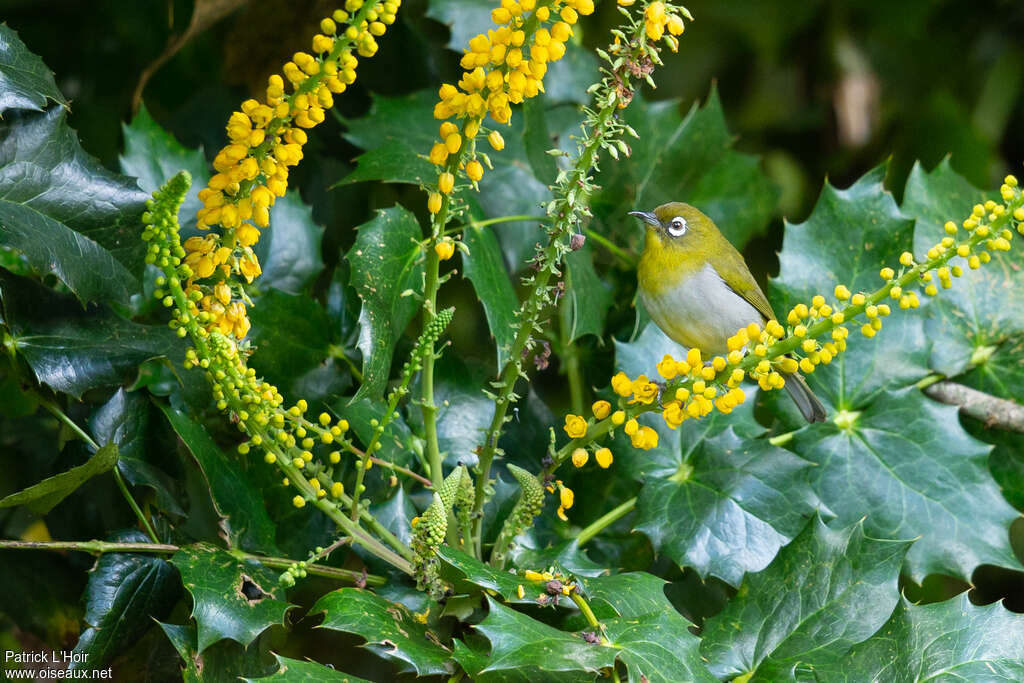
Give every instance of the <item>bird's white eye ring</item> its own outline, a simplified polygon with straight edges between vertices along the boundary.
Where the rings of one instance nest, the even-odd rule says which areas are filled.
[[[672,219],[669,225],[668,230],[669,234],[674,237],[678,237],[684,234],[687,230],[687,223],[684,218],[677,216]]]

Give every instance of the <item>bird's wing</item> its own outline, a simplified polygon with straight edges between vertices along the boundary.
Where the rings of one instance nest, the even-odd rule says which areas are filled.
[[[719,275],[726,284],[737,294],[753,306],[767,320],[775,319],[775,315],[769,302],[749,271],[742,256],[723,238],[728,248],[722,250],[724,257],[721,262],[723,266],[719,271]]]

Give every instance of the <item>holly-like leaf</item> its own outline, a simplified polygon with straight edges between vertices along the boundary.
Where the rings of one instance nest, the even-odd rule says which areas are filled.
[[[605,317],[613,302],[613,293],[598,275],[594,268],[592,251],[588,246],[570,253],[565,257],[566,287],[565,295],[560,301],[560,306],[568,308],[567,320],[570,321],[569,341],[574,341],[588,334],[592,334],[600,338],[603,332]]]
[[[22,109],[42,111],[50,100],[66,107],[68,103],[57,87],[52,73],[46,66],[41,58],[29,51],[16,32],[5,24],[0,24],[0,117],[10,109]]]
[[[780,253],[780,276],[769,283],[776,315],[784,319],[789,308],[799,302],[810,303],[812,296],[820,293],[830,299],[835,286],[842,283],[852,291],[872,292],[883,284],[878,271],[884,266],[898,266],[898,255],[911,247],[913,222],[903,215],[883,185],[887,166],[882,165],[869,172],[848,189],[840,190],[826,184],[810,217],[802,224],[786,223],[783,249]],[[881,390],[910,385],[928,373],[928,343],[920,314],[904,313],[894,306],[896,312],[884,321],[884,328],[871,341],[855,333],[849,340],[847,350],[828,366],[821,366],[806,380],[821,399],[838,409],[856,409],[866,404]]]
[[[773,681],[788,677],[793,666],[824,648],[842,657],[855,644],[867,639],[885,623],[899,599],[897,584],[900,566],[911,541],[877,540],[866,536],[861,524],[838,530],[829,529],[816,516],[792,543],[785,547],[764,571],[747,576],[737,596],[727,604],[725,610],[705,622],[701,652],[709,663],[709,668],[719,679],[748,675],[748,680]]]
[[[179,221],[183,230],[187,231],[195,228],[197,219],[196,214],[203,205],[198,198],[198,192],[207,185],[209,178],[209,166],[202,149],[189,149],[180,144],[175,137],[152,118],[145,106],[141,106],[129,125],[122,124],[124,139],[124,150],[119,159],[121,172],[136,178],[140,187],[147,192],[154,192],[181,170],[186,170],[192,175],[192,182],[179,213]]]
[[[429,5],[427,16],[448,26],[451,32],[447,47],[461,54],[463,50],[467,49],[469,40],[480,32],[481,28],[492,24],[490,14],[495,5],[487,0],[437,0]]]
[[[110,172],[82,149],[75,133],[66,125],[64,108],[52,108],[44,112],[11,111],[0,122],[0,244],[21,251],[35,270],[44,273],[54,272],[83,302],[105,299],[124,301],[139,288],[137,279],[144,267],[145,246],[140,236],[140,217],[149,196],[128,179]]]
[[[152,625],[152,619],[163,619],[174,604],[180,590],[180,583],[172,566],[160,556],[138,553],[109,553],[101,556],[90,573],[85,592],[86,611],[84,619],[88,627],[81,635],[73,651],[87,655],[84,661],[72,663],[72,668],[102,668],[110,659],[129,647]],[[136,530],[117,535],[111,540],[122,542],[148,542],[148,537]]]
[[[503,367],[508,358],[508,352],[515,339],[515,313],[519,302],[504,264],[500,246],[492,230],[469,225],[463,232],[463,240],[470,252],[462,255],[464,276],[470,280],[481,303],[497,348],[497,368]]]
[[[746,573],[760,571],[770,563],[780,548],[796,536],[817,507],[818,501],[805,480],[810,463],[762,439],[753,440],[740,438],[731,428],[713,437],[702,439],[694,450],[679,460],[676,472],[665,478],[648,478],[638,498],[634,527],[648,536],[656,549],[666,554],[683,567],[694,567],[702,578],[712,574],[736,587]]]
[[[691,624],[670,606],[666,606],[658,611],[640,616],[611,619],[603,622],[611,646],[620,649],[618,657],[626,666],[628,673],[628,680],[635,683],[674,683],[680,681],[717,681],[703,662],[698,648],[701,640],[688,631]]]
[[[955,280],[951,289],[943,291],[928,304],[926,330],[932,343],[931,366],[939,372],[950,377],[968,371],[966,376],[957,380],[985,391],[1020,402],[1024,400],[1024,375],[1021,370],[1024,363],[1024,271],[1019,264],[1019,255],[1012,252],[992,251],[992,261],[978,270],[970,270],[962,258],[955,256],[951,263],[963,266],[964,276]],[[916,219],[914,231],[914,253],[920,256],[946,236],[943,225],[950,220],[959,225],[975,205],[989,198],[952,169],[947,158],[929,173],[916,164],[907,181],[902,210]]]
[[[83,464],[56,475],[47,478],[40,482],[21,491],[9,495],[0,500],[0,508],[27,505],[30,510],[38,515],[44,515],[89,479],[112,469],[116,464],[118,455],[117,446],[111,443],[102,447]]]
[[[452,674],[450,660],[451,652],[427,626],[418,622],[404,605],[388,601],[364,589],[343,588],[323,596],[310,610],[311,614],[325,612],[321,628],[356,634],[366,639],[366,646],[374,652],[397,663],[401,672],[414,672],[419,676]]]
[[[494,412],[494,402],[479,390],[494,377],[478,363],[470,364],[453,355],[445,355],[435,363],[434,403],[439,407],[436,418],[439,448],[445,454],[444,461],[447,466],[454,467],[461,463],[473,468],[477,463],[478,457],[475,451],[492,419]],[[410,419],[415,427],[422,426],[422,415],[419,410],[411,412]],[[417,386],[415,393],[420,392]]]
[[[990,447],[966,434],[957,418],[957,408],[932,402],[913,387],[897,392],[885,392],[854,417],[853,427],[843,431],[831,422],[813,425],[797,433],[791,445],[796,454],[819,465],[810,471],[811,484],[822,501],[836,516],[835,525],[846,525],[862,519],[866,533],[885,538],[919,538],[907,555],[906,571],[918,583],[928,574],[940,573],[968,580],[979,563],[1020,568],[1009,545],[1009,526],[1018,514],[1005,502],[986,465]]]
[[[273,666],[267,664],[265,657],[266,653],[258,642],[248,647],[244,647],[231,640],[222,640],[208,647],[201,652],[198,647],[197,627],[191,623],[179,625],[156,622],[180,656],[184,664],[182,672],[185,683],[236,683],[241,676],[253,678],[263,675],[269,675],[273,670]]]
[[[297,396],[295,386],[308,373],[319,367],[327,360],[329,352],[331,327],[328,315],[324,308],[309,295],[289,294],[273,289],[264,292],[249,311],[252,328],[248,338],[257,348],[251,358],[250,365],[269,381],[278,386],[286,396]]]
[[[198,632],[197,650],[200,654],[208,647],[220,640],[227,638],[246,646],[268,627],[277,624],[283,624],[286,613],[292,605],[277,599],[278,592],[284,593],[277,583],[277,575],[253,560],[240,561],[230,554],[203,542],[180,549],[169,561],[180,571],[183,584],[193,598],[192,616],[196,621]]]
[[[371,180],[417,184],[434,184],[439,170],[425,157],[438,136],[436,122],[431,113],[437,98],[435,90],[424,90],[400,97],[375,97],[368,116],[344,121],[348,127],[345,137],[348,141],[367,151],[356,159],[357,168],[337,184],[342,185]]]
[[[271,288],[294,294],[303,292],[322,269],[321,242],[324,228],[314,222],[311,207],[303,203],[298,191],[292,190],[283,197],[278,199],[270,211],[270,228],[264,231],[254,250],[260,261],[262,273],[257,281],[260,289]]]
[[[493,568],[459,550],[443,544],[438,550],[438,556],[444,564],[444,575],[463,584],[458,591],[464,592],[467,584],[483,590],[493,591],[500,595],[502,600],[507,603],[535,604],[538,593],[543,591],[544,587],[527,580],[518,574]],[[524,587],[524,597],[520,598],[518,592],[520,586]]]
[[[121,317],[105,306],[92,304],[85,308],[72,296],[61,294],[42,286],[28,278],[19,277],[0,267],[0,298],[4,320],[13,338],[14,349],[25,358],[39,382],[49,385],[53,389],[79,398],[84,391],[94,387],[120,384],[132,370],[145,360],[170,354],[180,346],[180,341],[167,327],[136,324]]]
[[[581,636],[559,630],[505,606],[488,597],[489,615],[474,628],[491,642],[491,650],[487,665],[477,680],[568,681],[592,680],[599,669],[612,665],[618,653],[616,649],[586,642]]]
[[[667,583],[664,579],[645,572],[630,572],[626,573],[580,578],[591,607],[599,618],[623,617],[629,619],[661,611],[672,607],[664,592],[664,588]]]
[[[249,479],[239,463],[229,461],[204,428],[183,412],[161,401],[156,401],[172,427],[196,459],[207,480],[216,509],[223,519],[222,524],[230,545],[261,552],[276,553],[275,526],[264,505],[262,493]]]
[[[313,683],[370,683],[368,680],[338,671],[334,668],[313,661],[299,660],[281,656],[275,653],[274,657],[279,666],[278,670],[269,675],[256,678],[243,678],[242,680],[249,682],[260,681],[269,681],[279,683],[299,683],[306,681]]]
[[[999,604],[975,606],[965,593],[945,602],[914,606],[902,598],[889,620],[878,633],[840,657],[827,649],[797,667],[796,674],[802,680],[847,682],[860,681],[1013,681],[1024,680],[1024,616],[1010,612]]]
[[[666,202],[685,200],[711,217],[725,236],[738,248],[742,248],[750,238],[764,229],[775,211],[779,191],[761,171],[759,158],[733,151],[734,137],[728,131],[717,91],[713,88],[703,106],[694,105],[684,118],[679,113],[680,101],[673,100],[651,103],[637,95],[626,112],[625,119],[639,134],[639,139],[626,138],[633,150],[628,163],[608,163],[599,179],[604,187],[592,200],[597,229],[607,235],[639,235],[639,224],[626,216],[628,211],[636,209],[649,211]]]
[[[346,257],[351,267],[351,284],[362,301],[358,347],[363,355],[363,381],[353,401],[366,397],[379,398],[387,382],[395,343],[419,308],[421,302],[414,293],[421,290],[423,269],[419,241],[422,235],[414,214],[399,206],[379,211],[375,218],[359,227],[356,241]]]

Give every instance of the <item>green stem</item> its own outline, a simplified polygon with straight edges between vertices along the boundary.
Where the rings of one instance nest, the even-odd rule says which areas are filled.
[[[23,550],[66,550],[84,552],[95,555],[111,553],[147,553],[172,555],[179,551],[181,547],[169,544],[91,541],[61,541],[37,542],[0,540],[0,549]],[[364,579],[362,572],[310,564],[305,569],[310,574],[347,581],[356,582]],[[255,561],[272,568],[286,569],[297,561],[286,558],[262,556],[240,551],[227,551],[238,559]],[[388,582],[385,578],[377,575],[367,574],[365,578],[366,585],[383,586]]]
[[[471,221],[465,224],[446,230],[444,234],[455,234],[462,231],[467,227],[471,228],[478,229],[501,223],[526,221],[535,222],[543,222],[548,220],[548,216],[522,215],[507,215],[476,221]]]
[[[439,489],[444,476],[438,439],[436,420],[438,409],[434,402],[434,374],[435,352],[432,342],[424,349],[420,404],[424,423],[424,436],[427,461],[430,469],[429,474],[435,490]],[[440,259],[433,246],[437,242],[435,237],[430,240],[432,246],[427,250],[423,315],[423,330],[436,318],[436,304],[439,285],[439,273]]]
[[[136,502],[130,492],[116,463],[112,471],[116,483],[121,493],[148,535],[154,543],[160,543],[157,535],[146,516]],[[101,448],[90,436],[65,414],[61,408],[53,402],[41,396],[37,395],[38,402],[59,420],[66,425],[91,447],[95,452]]]
[[[574,309],[576,292],[569,283],[560,305],[560,357],[563,371],[567,377],[570,395],[570,405],[574,414],[584,414],[584,384],[579,349],[572,339],[574,333],[573,324],[576,314]]]
[[[606,528],[623,517],[634,509],[637,503],[637,497],[632,497],[603,515],[583,529],[577,534],[576,541],[577,545],[581,547],[588,542]]]
[[[611,253],[620,260],[628,269],[632,270],[636,268],[638,260],[635,256],[619,247],[598,232],[588,228],[584,231],[588,239],[592,239]]]

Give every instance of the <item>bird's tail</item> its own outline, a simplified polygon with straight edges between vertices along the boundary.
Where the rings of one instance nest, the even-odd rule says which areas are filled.
[[[786,375],[784,387],[805,419],[811,423],[824,421],[826,416],[825,408],[806,383],[803,377],[798,372],[790,375]]]

